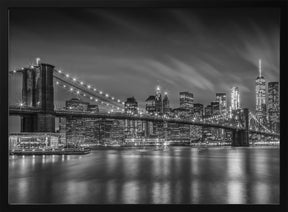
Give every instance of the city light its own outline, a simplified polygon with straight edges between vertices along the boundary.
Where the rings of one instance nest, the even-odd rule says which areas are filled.
[[[40,57],[36,58],[36,64],[39,65],[40,58],[38,58]]]

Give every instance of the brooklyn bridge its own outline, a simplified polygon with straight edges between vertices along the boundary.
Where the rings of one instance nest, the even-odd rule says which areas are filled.
[[[71,76],[68,72],[58,69],[54,65],[43,63],[37,63],[37,65],[30,66],[8,72],[13,81],[14,75],[22,74],[22,100],[20,104],[9,106],[9,116],[21,116],[21,132],[38,133],[55,133],[55,118],[92,118],[106,120],[130,120],[141,121],[144,133],[144,137],[149,137],[148,123],[161,124],[163,132],[164,138],[167,139],[167,132],[170,124],[181,124],[191,126],[197,126],[201,128],[207,128],[222,129],[231,133],[232,137],[231,146],[249,146],[249,138],[251,135],[263,137],[275,138],[279,138],[279,134],[273,131],[259,121],[251,111],[247,108],[241,108],[235,116],[226,111],[214,116],[208,117],[200,117],[185,118],[176,116],[172,117],[165,114],[154,114],[147,112],[144,108],[138,107],[138,114],[130,114],[125,112],[124,107],[124,101],[112,96],[93,86]],[[67,108],[57,108],[54,104],[54,94],[55,86],[59,86],[78,97],[80,95],[88,100],[100,105],[103,109],[98,112],[92,111],[83,111],[71,110]]]

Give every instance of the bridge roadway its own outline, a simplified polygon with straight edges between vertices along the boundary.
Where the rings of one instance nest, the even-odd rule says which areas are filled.
[[[145,115],[137,115],[135,116],[122,113],[98,113],[77,111],[65,110],[58,109],[53,111],[52,115],[54,115],[57,117],[70,117],[93,118],[102,118],[109,119],[134,120],[138,120],[156,122],[164,122],[171,123],[184,124],[200,126],[218,128],[229,130],[233,130],[240,129],[233,126],[228,126],[210,123],[193,121],[181,119],[171,118],[156,117]],[[20,107],[10,106],[9,109],[9,115],[31,115],[39,113],[43,111],[39,108],[27,107]]]
[[[70,117],[93,118],[102,118],[109,119],[134,120],[138,120],[156,122],[164,122],[171,123],[184,124],[200,126],[217,128],[229,130],[233,131],[234,130],[239,130],[242,128],[238,128],[233,126],[228,126],[204,122],[200,122],[188,120],[172,118],[170,118],[154,117],[145,115],[137,115],[135,116],[122,113],[114,113],[110,114],[106,113],[96,113],[90,112],[74,111],[62,109],[58,109],[56,110],[55,110],[53,115],[57,117]],[[42,112],[40,108],[10,106],[9,109],[9,114],[12,115],[30,115],[40,113]],[[275,136],[279,137],[279,134],[265,132],[252,130],[249,130],[249,133],[266,135],[267,136]]]

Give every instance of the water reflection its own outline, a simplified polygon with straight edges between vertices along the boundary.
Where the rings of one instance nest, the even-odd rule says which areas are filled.
[[[217,148],[199,152],[197,148],[181,147],[170,147],[168,152],[149,150],[142,152],[134,149],[118,150],[95,150],[91,154],[83,156],[12,156],[9,160],[9,200],[13,203],[41,203],[94,204],[111,204],[115,203],[126,204],[165,204],[169,203],[202,204],[214,203],[219,204],[252,204],[279,203],[279,149],[251,148]]]
[[[192,202],[196,204],[200,203],[200,196],[199,191],[200,193],[199,184],[200,184],[198,180],[199,179],[195,179],[192,181],[191,188],[191,196]]]
[[[140,191],[139,190],[138,182],[136,181],[132,181],[124,183],[122,192],[123,202],[125,204],[136,204],[138,202],[137,199],[138,195]]]
[[[116,189],[116,185],[115,180],[109,180],[107,184],[107,188],[105,189],[107,189],[106,198],[108,202],[108,203],[112,204],[110,203],[115,203],[116,197],[115,193]]]
[[[228,199],[227,200],[227,204],[243,204],[245,203],[243,194],[245,193],[243,186],[244,185],[240,182],[235,180],[231,180],[233,181],[229,181],[227,186],[228,190],[228,196],[227,194]]]

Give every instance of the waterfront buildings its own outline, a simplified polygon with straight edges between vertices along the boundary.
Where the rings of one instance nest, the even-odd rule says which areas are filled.
[[[105,120],[90,118],[66,117],[68,118],[60,118],[59,123],[59,131],[61,135],[61,142],[69,144],[78,145],[85,142],[90,142],[94,143],[98,142],[103,138],[110,137],[109,133],[112,125],[113,125],[113,121],[109,120]],[[99,112],[98,105],[89,104],[88,102],[85,102],[77,98],[72,98],[66,102],[66,109],[73,111],[84,111]]]
[[[256,81],[256,117],[260,122],[265,124],[267,122],[266,106],[266,85],[264,77],[262,76],[261,61],[260,59],[259,61],[259,76],[257,76]]]
[[[59,133],[55,133],[29,132],[23,132],[19,133],[10,133],[9,136],[9,150],[22,149],[40,149],[38,148],[44,149],[48,149],[57,148],[60,146],[59,139],[60,135]]]
[[[279,82],[269,82],[268,85],[268,120],[270,129],[271,129],[274,131],[279,133],[280,129],[280,116],[279,97]]]

